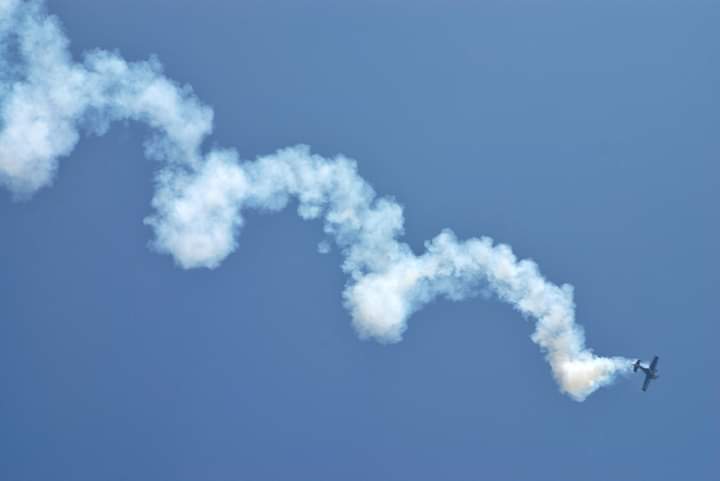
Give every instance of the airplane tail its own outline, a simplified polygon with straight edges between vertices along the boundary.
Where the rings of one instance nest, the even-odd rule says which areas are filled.
[[[640,360],[637,360],[633,366],[633,372],[637,372],[637,370],[640,366]]]

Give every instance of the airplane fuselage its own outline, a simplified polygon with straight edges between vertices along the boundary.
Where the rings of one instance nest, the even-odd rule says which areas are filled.
[[[659,375],[656,370],[652,370],[643,366],[638,366],[638,368],[642,370],[650,379],[655,379],[659,377]]]

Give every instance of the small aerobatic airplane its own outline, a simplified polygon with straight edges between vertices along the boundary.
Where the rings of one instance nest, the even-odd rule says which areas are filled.
[[[633,366],[633,372],[637,372],[638,369],[642,370],[645,374],[645,379],[643,383],[642,390],[646,391],[649,385],[650,381],[659,377],[657,369],[658,360],[659,360],[658,356],[655,356],[649,367],[642,366],[640,360],[637,360]]]

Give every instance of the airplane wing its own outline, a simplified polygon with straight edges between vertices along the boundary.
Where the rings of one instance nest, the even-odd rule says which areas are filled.
[[[653,371],[655,370],[659,360],[659,356],[655,356],[650,366],[650,370]]]
[[[648,375],[647,374],[642,387],[643,392],[644,391],[646,391],[652,378]]]

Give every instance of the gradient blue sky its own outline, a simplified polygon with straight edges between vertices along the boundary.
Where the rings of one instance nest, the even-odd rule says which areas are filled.
[[[717,298],[720,234],[716,213],[720,183],[719,4],[714,1],[329,1],[51,0],[48,8],[61,17],[76,53],[95,47],[116,49],[135,61],[157,54],[170,77],[192,85],[199,97],[216,109],[213,144],[236,147],[246,159],[300,142],[327,156],[341,152],[358,160],[360,172],[381,194],[391,194],[406,207],[407,241],[416,249],[446,226],[462,237],[489,235],[537,261],[549,280],[575,285],[578,321],[586,327],[589,345],[602,355],[661,356],[662,378],[643,394],[638,374],[577,403],[560,394],[536,345],[529,341],[532,326],[508,306],[496,301],[436,302],[412,317],[404,342],[389,346],[358,340],[342,307],[339,255],[316,255],[321,225],[301,222],[291,209],[278,215],[250,214],[237,251],[219,269],[183,271],[147,248],[152,233],[141,221],[150,212],[154,163],[143,158],[144,126],[116,125],[105,137],[85,139],[61,165],[59,179],[29,202],[17,203],[0,190],[0,479],[7,480],[547,480],[718,480],[719,403]]]

